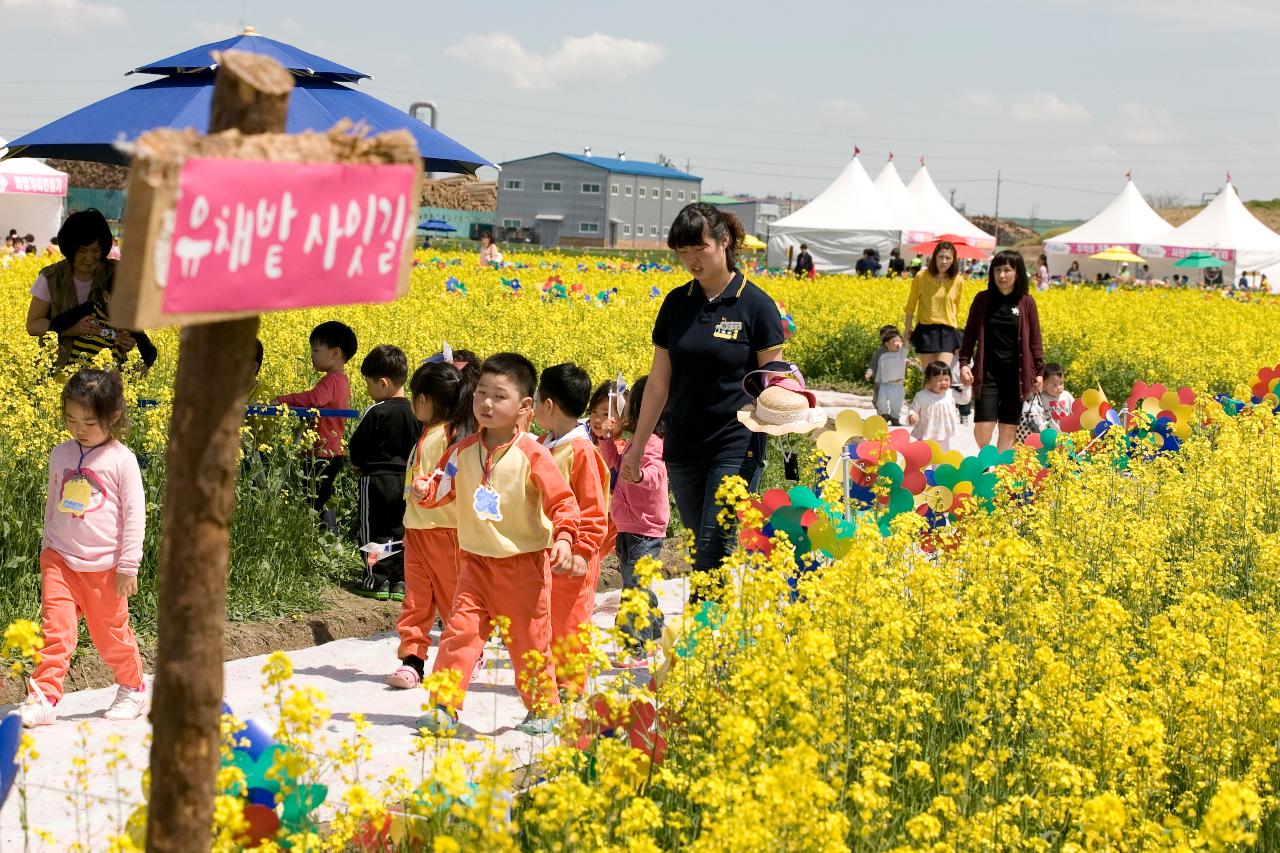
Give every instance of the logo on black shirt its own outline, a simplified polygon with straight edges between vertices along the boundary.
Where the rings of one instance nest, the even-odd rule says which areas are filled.
[[[714,338],[728,340],[736,340],[743,328],[743,323],[739,321],[732,321],[722,318],[715,328],[713,334]]]

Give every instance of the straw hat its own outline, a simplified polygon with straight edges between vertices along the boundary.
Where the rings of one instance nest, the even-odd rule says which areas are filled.
[[[816,396],[805,388],[803,380],[795,366],[784,362],[776,362],[750,374],[744,382],[744,389],[756,399],[754,403],[737,411],[737,418],[751,431],[778,436],[790,434],[807,434],[826,425],[826,412],[816,405]],[[795,375],[773,375],[763,380],[763,388],[757,376],[779,370]]]

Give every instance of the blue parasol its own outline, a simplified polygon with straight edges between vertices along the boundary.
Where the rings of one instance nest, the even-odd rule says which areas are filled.
[[[190,128],[207,133],[215,77],[211,57],[202,70],[192,70],[183,63],[196,61],[204,53],[235,41],[257,46],[268,43],[277,54],[288,48],[291,64],[305,61],[301,58],[321,59],[294,48],[259,36],[244,36],[209,45],[136,69],[150,73],[154,69],[167,68],[181,71],[134,87],[80,109],[10,142],[7,156],[50,157],[127,165],[131,156],[126,144],[143,132],[157,128]],[[493,163],[401,110],[340,82],[341,75],[364,76],[347,68],[325,61],[311,63],[311,69],[291,69],[297,76],[289,101],[286,132],[325,131],[344,118],[363,125],[372,133],[403,129],[413,134],[427,171],[473,173],[480,167]]]
[[[439,232],[448,233],[455,232],[458,230],[446,221],[438,218],[432,218],[418,225],[418,230],[430,232]]]
[[[355,83],[362,79],[372,79],[369,75],[279,41],[257,34],[252,27],[246,27],[243,33],[224,40],[207,44],[140,66],[129,73],[143,73],[161,75],[170,75],[203,71],[216,69],[217,65],[212,55],[214,51],[238,50],[268,56],[296,75],[339,82]]]

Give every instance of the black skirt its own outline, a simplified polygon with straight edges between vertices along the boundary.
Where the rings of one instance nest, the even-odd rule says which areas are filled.
[[[950,326],[939,324],[922,324],[915,327],[912,332],[910,342],[915,351],[919,353],[953,353],[960,348],[962,341],[958,330]]]

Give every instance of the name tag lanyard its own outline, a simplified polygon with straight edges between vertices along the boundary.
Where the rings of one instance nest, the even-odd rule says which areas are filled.
[[[489,485],[490,475],[496,462],[492,458],[501,448],[496,449],[486,457],[483,442],[479,440],[476,444],[482,471],[482,479],[473,496],[473,509],[479,519],[498,523],[502,518],[500,495]]]

